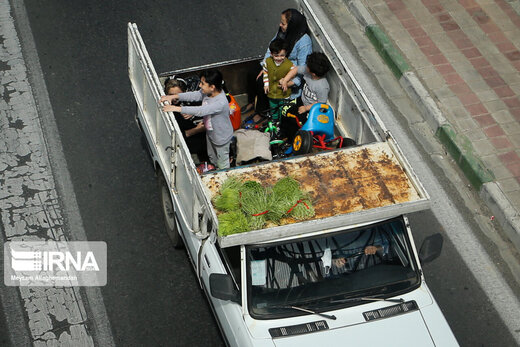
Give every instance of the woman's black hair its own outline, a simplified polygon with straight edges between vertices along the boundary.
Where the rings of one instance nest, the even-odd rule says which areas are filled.
[[[223,82],[223,78],[222,74],[219,70],[213,69],[209,69],[203,71],[200,76],[202,78],[204,77],[205,81],[210,85],[214,85],[216,89],[220,92],[222,90]]]
[[[287,44],[287,56],[289,56],[297,41],[304,35],[309,33],[309,31],[305,16],[295,9],[290,8],[283,11],[282,14],[286,17],[287,21],[287,29],[285,33],[279,28],[276,38],[280,38],[285,40]]]

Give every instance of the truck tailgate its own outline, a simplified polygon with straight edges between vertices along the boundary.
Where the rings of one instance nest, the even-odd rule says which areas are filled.
[[[311,194],[316,214],[313,219],[301,222],[287,219],[283,225],[260,230],[231,235],[219,238],[220,246],[225,247],[240,244],[249,244],[339,227],[359,223],[375,221],[428,208],[429,204],[429,197],[400,153],[393,139],[389,136],[388,140],[351,148],[319,153],[291,159],[266,163],[237,169],[212,173],[202,176],[202,180],[211,197],[217,194],[222,183],[230,176],[236,176],[244,180],[255,180],[265,184],[273,184],[278,180],[289,175],[299,181],[303,190]]]

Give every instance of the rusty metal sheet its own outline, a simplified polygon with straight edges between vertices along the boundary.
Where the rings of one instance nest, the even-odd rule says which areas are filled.
[[[202,180],[209,191],[211,197],[218,193],[221,184],[230,176],[236,176],[243,180],[256,180],[265,185],[271,185],[281,178],[291,176],[300,182],[302,189],[311,194],[316,214],[315,219],[328,217],[418,200],[421,198],[405,171],[387,143],[380,142],[353,148],[344,149],[300,157],[222,172],[206,174],[202,176]]]

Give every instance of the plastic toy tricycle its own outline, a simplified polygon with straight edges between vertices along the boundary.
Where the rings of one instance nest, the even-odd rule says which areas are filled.
[[[334,110],[329,104],[317,103],[312,106],[309,112],[308,118],[304,125],[297,132],[294,138],[293,145],[293,154],[298,155],[309,153],[314,148],[325,150],[330,150],[336,148],[340,148],[355,145],[355,141],[349,138],[338,137],[334,137]],[[337,141],[339,141],[333,148],[331,144]]]

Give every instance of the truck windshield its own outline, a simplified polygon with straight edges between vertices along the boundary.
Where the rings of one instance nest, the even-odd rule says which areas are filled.
[[[248,305],[251,316],[258,319],[279,318],[301,314],[289,307],[296,306],[312,309],[317,312],[336,309],[345,306],[362,304],[364,301],[344,300],[350,297],[369,296],[384,298],[401,294],[418,286],[420,279],[410,247],[410,243],[402,218],[398,218],[362,228],[281,244],[247,247]]]

